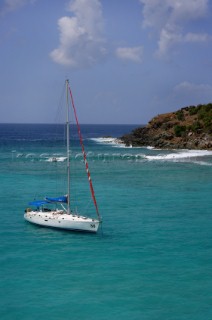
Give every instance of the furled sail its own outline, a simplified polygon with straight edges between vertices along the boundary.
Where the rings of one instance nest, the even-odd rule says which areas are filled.
[[[47,204],[50,202],[46,200],[36,200],[38,201],[34,201],[27,203],[30,205],[38,207],[45,205],[43,204]]]
[[[68,202],[67,197],[68,196],[60,196],[62,197],[50,198],[51,197],[46,197],[46,199],[48,202],[52,202],[67,203]]]

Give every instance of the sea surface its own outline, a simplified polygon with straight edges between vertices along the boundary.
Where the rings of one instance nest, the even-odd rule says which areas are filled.
[[[0,319],[5,320],[125,320],[207,320],[212,319],[212,151],[158,150],[147,148],[126,148],[110,137],[118,137],[136,127],[132,125],[82,125],[81,128],[98,206],[103,220],[102,229],[96,234],[70,232],[36,226],[23,220],[24,211],[30,201],[42,199],[46,196],[58,196],[66,194],[65,134],[63,125],[7,124],[0,124],[0,210],[1,214],[0,233],[0,281],[1,285],[0,302]],[[81,213],[95,216],[95,209],[92,203],[86,174],[75,127],[71,131],[71,192],[72,206]],[[52,157],[56,157],[58,162],[51,162]]]

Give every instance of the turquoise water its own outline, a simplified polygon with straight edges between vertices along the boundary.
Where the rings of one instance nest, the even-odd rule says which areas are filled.
[[[1,217],[0,232],[1,260],[0,264],[1,276],[0,318],[5,320],[52,319],[108,320],[119,319],[169,320],[176,319],[208,320],[212,318],[212,218],[212,152],[162,151],[145,148],[127,148],[90,139],[110,135],[118,136],[131,130],[131,126],[82,126],[92,179],[100,212],[103,218],[103,229],[96,235],[62,231],[34,226],[24,221],[23,214],[28,202],[48,195],[54,196],[62,192],[64,186],[65,162],[52,163],[47,160],[54,154],[62,157],[64,153],[63,132],[61,127],[56,131],[54,143],[50,139],[55,128],[48,126],[18,126],[0,125],[0,172],[1,190],[0,197]],[[96,214],[90,200],[89,188],[80,152],[80,148],[76,141],[71,140],[72,151],[71,155],[73,176],[72,184],[73,190],[72,195],[77,199],[72,203],[82,212]]]

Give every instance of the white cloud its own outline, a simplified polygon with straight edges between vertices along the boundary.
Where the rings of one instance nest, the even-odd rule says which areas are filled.
[[[212,36],[208,34],[204,33],[192,33],[190,32],[184,35],[180,32],[177,28],[172,30],[167,28],[165,28],[161,30],[160,37],[158,43],[158,49],[156,53],[159,57],[165,56],[176,44],[185,43],[194,43],[207,42],[212,41]]]
[[[212,36],[205,33],[187,33],[184,38],[184,41],[187,42],[205,42],[210,41],[212,40]]]
[[[140,2],[143,6],[143,12],[142,10],[143,16],[143,26],[146,27],[162,28],[162,27],[164,24],[164,19],[167,17],[168,13],[168,8],[166,2],[166,0],[162,1],[158,0],[139,0]]]
[[[162,29],[160,33],[160,37],[159,37],[157,54],[158,56],[162,56],[166,55],[167,52],[171,50],[170,49],[174,47],[176,43],[178,43],[182,41],[182,37],[181,33],[176,30],[178,29],[171,28],[171,25],[170,28],[168,27]]]
[[[68,10],[72,12],[73,16],[71,17],[63,17],[58,20],[58,24],[60,33],[60,43],[58,48],[53,50],[50,54],[51,58],[56,62],[60,64],[72,67],[85,67],[90,66],[105,58],[106,53],[105,42],[103,35],[103,21],[101,4],[99,0],[74,0],[69,3]]]
[[[144,19],[143,24],[146,28],[146,26],[157,27],[155,28],[161,27],[169,23],[173,24],[180,21],[197,19],[203,17],[207,14],[208,6],[208,0],[194,0],[190,1],[186,0],[139,0],[142,5],[143,3],[143,15]]]
[[[189,26],[189,22],[206,17],[208,10],[208,0],[194,0],[190,1],[180,0],[139,0],[143,7],[143,27],[150,27],[154,29],[158,35],[158,46],[157,55],[161,57],[165,55],[173,48],[178,44],[188,42],[203,42],[209,40],[211,40],[211,36],[205,33],[199,33],[185,32],[185,25]]]
[[[142,61],[143,47],[141,46],[137,46],[139,47],[121,47],[116,49],[116,54],[118,58],[125,60],[130,60],[134,62],[140,62]]]
[[[193,19],[197,19],[203,17],[207,14],[208,2],[208,0],[194,0],[190,1],[180,0],[167,0],[167,5],[171,8],[172,12],[170,16],[172,20],[174,20],[178,22],[180,21],[189,19],[189,20]]]
[[[212,86],[207,84],[196,84],[189,82],[185,81],[179,84],[174,87],[174,91],[179,93],[190,93],[188,94],[200,92],[204,94],[207,93],[207,94],[212,92]]]

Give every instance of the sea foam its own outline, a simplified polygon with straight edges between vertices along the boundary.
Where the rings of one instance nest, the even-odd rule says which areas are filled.
[[[191,158],[198,157],[208,156],[212,156],[212,151],[204,150],[181,150],[181,151],[174,153],[154,155],[145,155],[144,157],[149,160],[175,160]]]
[[[123,148],[132,148],[132,145],[126,146],[120,139],[112,137],[101,137],[97,138],[90,138],[90,140],[97,142],[95,143],[104,144],[108,144],[114,147]]]

